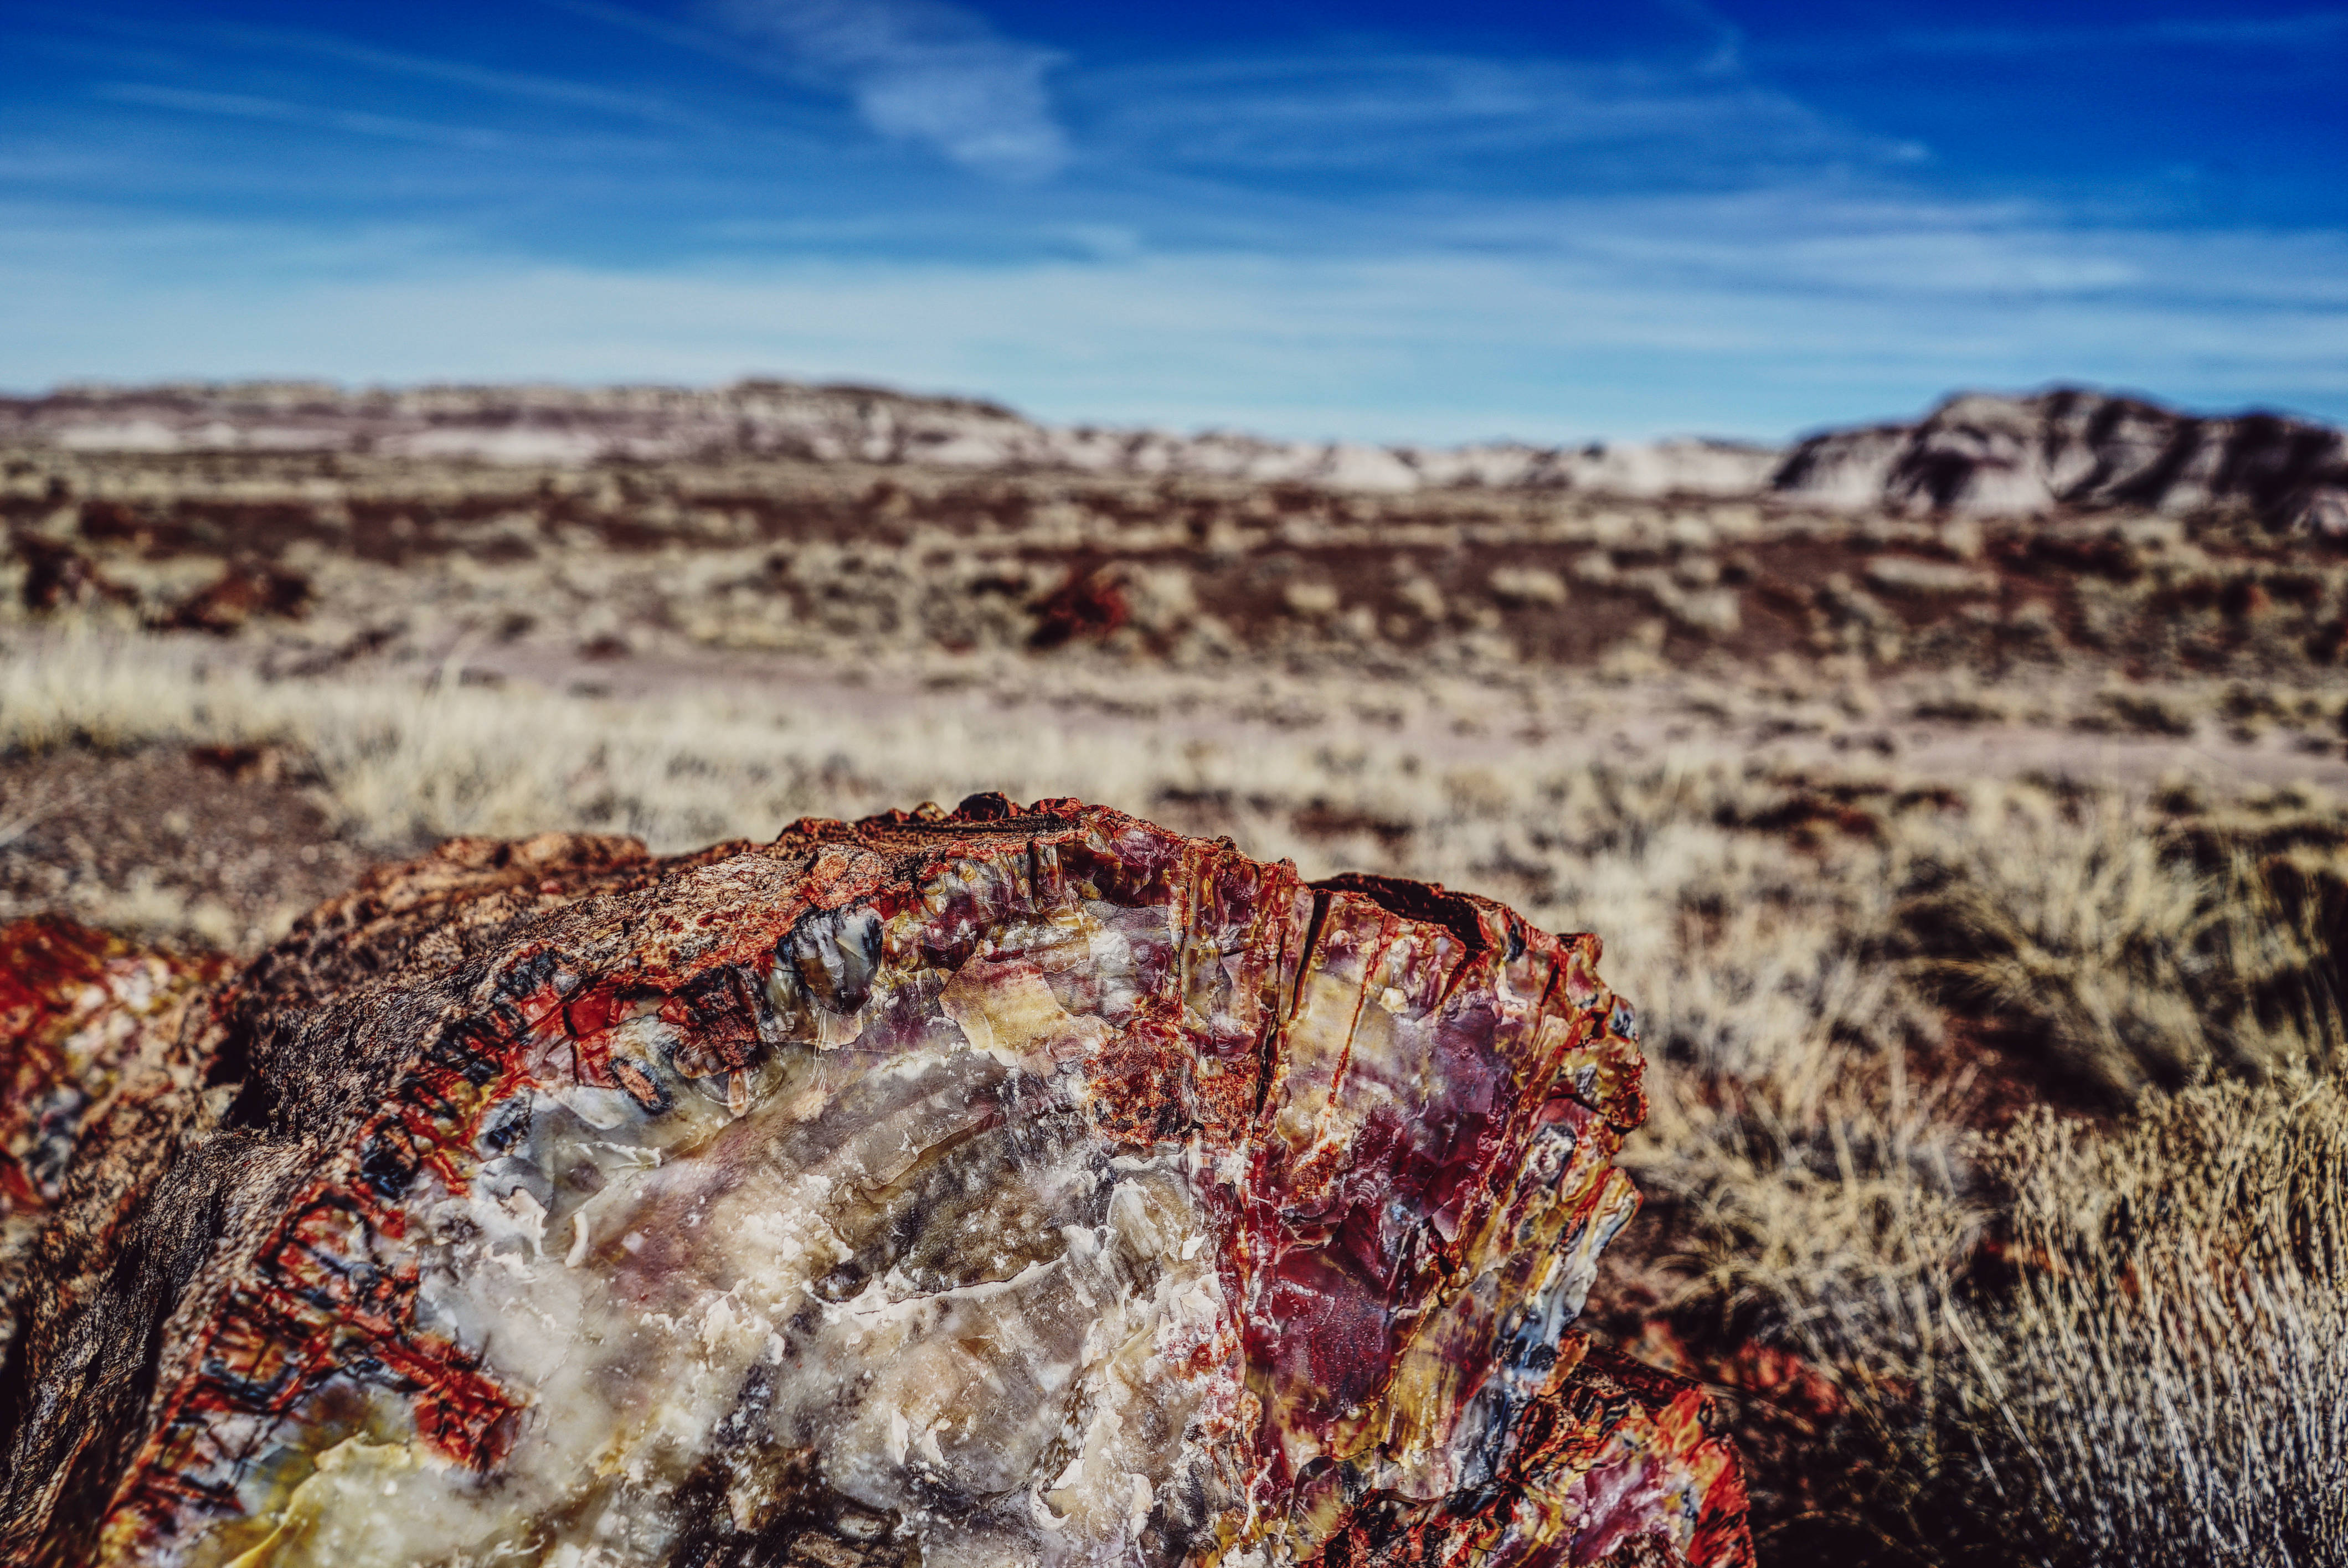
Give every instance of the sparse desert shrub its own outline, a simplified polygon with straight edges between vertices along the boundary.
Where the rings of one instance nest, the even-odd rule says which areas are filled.
[[[1673,1287],[1660,1303],[1682,1329],[1715,1347],[1787,1354],[1828,1391],[1794,1453],[1758,1454],[1754,1483],[1766,1560],[1868,1562],[1881,1541],[1923,1542],[1932,1532],[1910,1518],[1924,1484],[1940,1474],[1941,1427],[1924,1416],[1945,1380],[1938,1307],[1990,1218],[1968,1158],[1963,1074],[1928,1076],[1911,1066],[1938,1038],[1938,1015],[1910,973],[1879,959],[1897,918],[1887,846],[1873,840],[1826,845],[1817,862],[1757,832],[1723,835],[1700,851],[1683,831],[1671,858],[1649,858],[1653,872],[1685,856],[1694,874],[1654,877],[1651,894],[1677,905],[1671,944],[1615,964],[1627,993],[1638,997],[1652,1061],[1650,1121],[1622,1156],[1663,1216]]]
[[[2138,809],[2105,798],[2065,808],[2045,796],[2013,794],[2003,809],[1919,857],[1911,869],[1902,923],[1917,970],[1950,1002],[1991,1020],[2011,1044],[2041,1056],[2048,1066],[2122,1104],[2148,1085],[2176,1089],[2217,1073],[2258,1077],[2332,1059],[2340,1037],[2340,1001],[2331,953],[2307,904],[2286,905],[2261,866],[2238,853],[2208,868]]]
[[[2019,704],[2013,694],[2003,691],[1983,688],[1960,678],[1945,682],[1941,689],[1920,699],[1911,710],[1912,716],[1922,721],[1966,724],[2005,723],[2015,717]]]
[[[1291,613],[1310,619],[1333,615],[1339,607],[1340,597],[1334,585],[1321,581],[1303,581],[1287,584],[1282,592],[1282,602]]]
[[[1879,556],[1869,563],[1863,575],[1870,585],[1885,592],[1919,597],[1978,596],[1995,592],[1999,582],[1996,574],[1958,564],[1909,556]]]
[[[1401,578],[1395,588],[1395,599],[1418,617],[1427,622],[1441,621],[1447,611],[1447,605],[1441,590],[1436,584],[1423,576],[1413,572]]]
[[[2103,1136],[2040,1111],[2019,1122],[1997,1152],[2012,1192],[2008,1223],[2019,1281],[1987,1321],[1951,1315],[1967,1352],[1971,1399],[1990,1437],[1986,1479],[2005,1496],[2038,1561],[2191,1568],[2215,1563],[2305,1568],[2348,1563],[2348,1094],[2338,1082],[2291,1076],[2261,1085],[2219,1084],[2150,1100],[2123,1130]]]
[[[2040,1508],[2007,1468],[1982,1469],[1985,1393],[1961,1334],[1999,1297],[1982,1279],[1982,1241],[2001,1225],[2002,1188],[1977,1163],[1975,1071],[2084,1079],[2122,1106],[2150,1087],[2232,1075],[2303,1084],[2302,1065],[2343,1059],[2334,973],[2315,921],[2275,891],[2267,866],[2170,832],[2164,819],[2104,794],[2027,788],[1981,792],[1964,813],[1886,813],[1876,838],[1829,840],[1809,865],[1760,835],[1726,835],[1696,849],[1684,826],[1647,829],[1649,892],[1677,901],[1676,944],[1664,961],[1622,967],[1626,991],[1641,999],[1654,1074],[1653,1120],[1625,1154],[1653,1200],[1667,1206],[1675,1321],[1722,1344],[1783,1348],[1833,1392],[1837,1413],[1811,1419],[1798,1452],[1757,1474],[1766,1545],[1795,1560],[1953,1564],[2069,1561],[2059,1534],[2016,1535],[2017,1510]],[[1995,1018],[2014,1053],[2005,1065],[1930,1055],[1948,1006]],[[2348,1356],[2348,1318],[2293,1326],[2289,1307],[2274,1318],[2291,1355]],[[2067,1450],[2059,1484],[2092,1496],[2098,1478]],[[1672,876],[1652,848],[1675,836],[1696,870]],[[1751,810],[1766,789],[1748,782],[1737,809]],[[2085,1173],[2078,1199],[2098,1202]]]
[[[1503,567],[1493,569],[1488,581],[1493,597],[1505,606],[1556,606],[1566,602],[1567,591],[1564,579],[1553,571],[1540,568]]]
[[[2101,694],[2100,711],[2082,716],[2077,725],[2087,730],[2125,730],[2164,735],[2188,736],[2195,733],[2199,717],[2195,705],[2170,692],[2113,690]]]

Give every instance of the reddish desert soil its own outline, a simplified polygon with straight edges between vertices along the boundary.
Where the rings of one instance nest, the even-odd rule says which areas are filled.
[[[253,951],[295,915],[349,886],[362,870],[384,856],[339,835],[315,789],[301,780],[282,754],[263,749],[157,747],[124,753],[70,749],[0,758],[0,917],[55,909],[98,922],[127,896],[142,889],[157,927],[186,945],[225,945],[242,952]],[[175,905],[188,912],[175,930],[163,912]]]

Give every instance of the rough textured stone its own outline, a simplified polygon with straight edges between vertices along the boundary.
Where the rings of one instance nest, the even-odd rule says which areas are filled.
[[[126,1075],[146,1070],[180,1034],[188,1004],[226,968],[221,960],[135,950],[119,939],[63,919],[25,919],[0,927],[0,1367],[15,1335],[17,1297],[26,1257],[52,1209],[64,1197],[76,1151],[88,1139]]]
[[[0,1396],[0,1556],[38,1563],[1749,1563],[1735,1458],[1707,1429],[1698,1389],[1593,1347],[1571,1327],[1601,1248],[1636,1204],[1611,1156],[1644,1112],[1632,1015],[1597,979],[1595,938],[1552,938],[1488,902],[1375,878],[1318,884],[1098,807],[977,797],[960,811],[798,825],[777,841],[655,862],[628,840],[458,841],[322,908],[245,972],[151,1021],[100,1076],[67,1175],[37,1206]]]

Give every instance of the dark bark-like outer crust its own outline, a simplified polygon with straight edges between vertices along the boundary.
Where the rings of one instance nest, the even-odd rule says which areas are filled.
[[[177,1039],[190,1004],[226,971],[220,958],[135,950],[121,939],[51,916],[0,926],[0,1367],[15,1338],[16,1302],[32,1244],[62,1194],[88,1122],[104,1113],[123,1078],[160,1042]]]
[[[450,1460],[494,1472],[519,1409],[466,1351],[416,1329],[412,1275],[369,1266],[365,1237],[398,1226],[388,1207],[422,1166],[456,1161],[481,1132],[468,1118],[520,1073],[525,1037],[568,1032],[571,1072],[650,1101],[659,1088],[598,1040],[613,996],[651,992],[717,1059],[754,1048],[756,1002],[741,977],[770,974],[800,929],[839,910],[915,917],[922,955],[952,968],[1013,908],[936,902],[941,876],[1031,912],[1071,886],[1116,904],[1171,903],[1221,947],[1171,956],[1176,987],[1087,1061],[1091,1117],[1104,1137],[1136,1144],[1187,1137],[1257,1152],[1245,1225],[1277,1233],[1297,1196],[1329,1171],[1285,1169],[1274,1124],[1319,1087],[1279,1054],[1323,955],[1405,936],[1428,955],[1429,1004],[1512,985],[1536,1014],[1581,1020],[1546,1029],[1517,1122],[1571,1117],[1600,1162],[1645,1113],[1627,1014],[1595,979],[1596,939],[1549,938],[1488,901],[1369,877],[1304,886],[1292,873],[1072,800],[1020,809],[979,796],[959,810],[798,825],[768,846],[737,843],[656,861],[632,840],[551,835],[515,843],[459,839],[322,907],[244,972],[129,1031],[102,1078],[29,1243],[0,1256],[0,1281],[21,1274],[16,1329],[0,1370],[0,1558],[60,1565],[91,1562],[231,1506],[218,1480],[252,1421],[287,1419],[304,1391],[364,1358],[369,1376],[407,1391],[422,1436]],[[1707,1428],[1695,1388],[1607,1356],[1571,1333],[1508,1435],[1506,1464],[1476,1491],[1438,1501],[1328,1493],[1330,1461],[1268,1471],[1328,1563],[1750,1562],[1735,1458]],[[1366,1396],[1356,1338],[1337,1357],[1283,1304],[1338,1286],[1281,1264],[1251,1279],[1235,1246],[1230,1286],[1254,1306],[1243,1331],[1267,1416],[1336,1452]],[[1459,1290],[1454,1233],[1522,1217],[1489,1214],[1507,1130],[1478,1112],[1458,1146],[1409,1167],[1422,1211],[1448,1216],[1395,1250],[1375,1308],[1444,1302]],[[1181,1014],[1179,985],[1195,956],[1228,970],[1247,1038],[1204,1039]],[[784,1561],[780,1539],[746,1558],[741,1541],[696,1552],[695,1562]],[[819,1531],[823,1499],[811,1500],[788,1528]],[[1612,1194],[1577,1158],[1576,1180]],[[24,1082],[4,1109],[21,1122]]]

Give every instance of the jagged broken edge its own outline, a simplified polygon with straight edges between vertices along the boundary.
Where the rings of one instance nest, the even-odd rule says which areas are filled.
[[[763,848],[742,841],[658,863],[632,841],[551,835],[513,845],[462,840],[412,867],[404,886],[379,878],[319,910],[213,1001],[165,1061],[110,1107],[93,1167],[77,1173],[66,1204],[98,1225],[55,1226],[43,1239],[44,1276],[60,1281],[35,1328],[74,1328],[42,1358],[127,1372],[97,1418],[34,1437],[6,1488],[4,1545],[66,1561],[102,1516],[219,1501],[173,1490],[203,1467],[191,1461],[253,1392],[185,1376],[215,1334],[235,1331],[226,1296],[266,1255],[289,1288],[253,1293],[247,1327],[262,1345],[315,1338],[300,1307],[362,1314],[392,1331],[397,1281],[376,1281],[376,1296],[340,1295],[351,1282],[307,1277],[329,1232],[367,1224],[366,1197],[463,1135],[467,1107],[492,1101],[497,1050],[578,998],[557,984],[565,962],[550,942],[512,941],[516,924],[671,877],[720,875],[732,860],[808,857],[790,902],[731,901],[722,929],[602,932],[634,964],[632,981],[683,995],[731,965],[771,963],[778,943],[806,917],[922,879],[881,876],[882,865],[930,857],[951,844],[997,841],[1026,860],[1032,899],[1047,855],[1094,832],[1121,844],[1135,864],[1159,876],[1189,854],[1310,897],[1311,916],[1295,962],[1273,969],[1297,976],[1333,899],[1361,898],[1398,918],[1442,927],[1463,949],[1452,980],[1481,956],[1546,964],[1543,997],[1563,986],[1587,1005],[1607,995],[1595,979],[1596,938],[1545,937],[1489,900],[1381,878],[1351,876],[1304,886],[1291,866],[1247,863],[1231,846],[1183,839],[1108,809],[1049,799],[1022,813],[1000,796],[975,796],[952,815],[931,808],[845,823],[805,820]],[[335,1100],[381,1108],[363,1124],[324,1140],[345,1151],[324,1176],[286,1170],[245,1200],[294,1216],[245,1245],[205,1255],[236,1161]],[[405,1368],[421,1394],[419,1427],[468,1463],[495,1463],[512,1410],[458,1348]],[[438,1017],[394,1019],[400,1038],[430,1043],[360,1063],[309,1060],[296,1048],[401,998],[419,969],[449,972]],[[1610,1062],[1590,1061],[1573,1091],[1620,1135],[1644,1117],[1635,1048]],[[26,1382],[27,1332],[0,1375],[0,1418],[17,1433],[39,1415]],[[160,1250],[177,1290],[98,1270],[113,1239],[116,1256]],[[319,1002],[317,984],[342,972],[343,988],[291,1041],[272,1034],[272,1008]],[[201,1158],[138,1214],[128,1201],[173,1165],[171,1152]],[[166,1368],[180,1394],[151,1432],[139,1418]],[[370,975],[360,961],[387,937],[410,948],[405,966]],[[482,941],[468,951],[467,932],[492,934],[506,959],[490,970]],[[127,1470],[130,1479],[103,1509],[88,1508]],[[58,1502],[68,1503],[62,1532],[45,1528]],[[1249,1113],[1259,1112],[1272,1086],[1259,1081]],[[125,1141],[178,1125],[176,1137]],[[1214,878],[1189,877],[1195,897]]]

